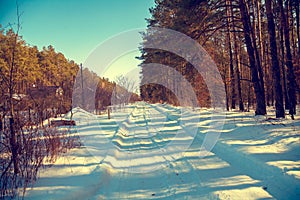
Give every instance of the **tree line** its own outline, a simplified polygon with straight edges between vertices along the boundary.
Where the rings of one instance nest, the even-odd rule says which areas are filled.
[[[286,109],[293,119],[296,113],[297,95],[299,95],[300,71],[299,0],[256,0],[169,0],[156,0],[154,7],[150,9],[151,17],[147,19],[148,27],[168,28],[185,34],[193,39],[203,46],[217,65],[223,80],[226,94],[226,110],[235,109],[242,111],[248,110],[253,107],[257,115],[266,115],[266,106],[276,106],[276,117],[284,117]],[[202,76],[191,64],[176,54],[158,49],[144,48],[156,33],[147,30],[143,35],[144,40],[141,46],[141,69],[142,82],[153,73],[147,63],[160,63],[176,70],[192,85],[200,106],[211,106],[211,99],[208,90]],[[167,102],[175,105],[179,104],[174,92],[161,85],[149,83],[140,87],[141,98],[151,102]],[[168,81],[169,73],[159,77]],[[184,92],[184,87],[178,84],[176,89]]]
[[[0,96],[2,97],[0,101],[0,107],[2,115],[12,107],[16,110],[28,110],[28,108],[34,109],[34,105],[36,105],[35,109],[42,108],[42,110],[50,108],[57,112],[52,115],[65,113],[71,110],[72,104],[73,89],[76,76],[79,72],[80,66],[72,60],[67,59],[61,52],[56,52],[55,48],[51,45],[42,48],[42,50],[38,50],[37,46],[30,46],[16,33],[11,29],[6,31],[1,28],[0,33]],[[83,81],[85,85],[90,85],[90,82],[95,82],[97,86],[94,98],[92,102],[97,109],[104,109],[111,104],[111,96],[117,85],[121,87],[123,86],[106,78],[100,78],[96,73],[91,71],[87,68],[83,68],[81,72],[83,75]],[[51,87],[62,89],[61,97],[57,99],[58,93],[51,93]],[[7,99],[14,100],[10,106]],[[52,97],[47,95],[50,91]],[[42,117],[43,121],[46,118]]]

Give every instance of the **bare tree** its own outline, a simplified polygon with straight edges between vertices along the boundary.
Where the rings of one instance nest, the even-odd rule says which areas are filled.
[[[12,163],[14,166],[14,175],[18,174],[19,170],[18,163],[18,147],[16,139],[16,132],[14,129],[14,100],[13,96],[15,92],[15,82],[14,84],[15,78],[16,69],[15,60],[19,35],[19,33],[21,26],[20,19],[21,15],[19,11],[19,7],[17,2],[16,1],[17,17],[16,32],[13,39],[14,39],[12,44],[11,52],[8,52],[11,54],[11,58],[9,62],[8,63],[9,72],[8,77],[8,89],[9,97],[8,101],[9,117],[10,139],[10,142],[12,154]]]
[[[133,93],[137,92],[138,91],[138,87],[136,81],[133,80],[126,76],[122,75],[115,77],[116,86],[112,96],[112,104],[120,104],[118,105],[124,104],[128,104]]]

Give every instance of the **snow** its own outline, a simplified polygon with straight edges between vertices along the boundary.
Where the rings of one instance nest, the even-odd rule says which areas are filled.
[[[84,146],[71,150],[62,156],[51,166],[40,171],[39,178],[31,189],[25,194],[25,199],[300,199],[300,121],[288,119],[273,119],[274,115],[258,117],[254,117],[254,113],[227,112],[224,124],[220,130],[220,117],[211,109],[192,109],[156,104],[137,103],[126,107],[112,109],[111,120],[107,119],[107,115],[97,116],[78,108],[73,108],[73,118],[78,126],[74,127]],[[208,134],[217,134],[218,130],[222,132],[211,152],[204,149],[211,144],[202,144],[206,141],[215,144],[204,136]],[[71,114],[69,112],[64,118],[70,118]],[[211,127],[217,123],[216,129]],[[198,132],[193,134],[194,129]]]

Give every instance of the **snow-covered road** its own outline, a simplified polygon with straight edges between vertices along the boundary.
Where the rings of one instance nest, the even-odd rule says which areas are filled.
[[[212,113],[209,109],[188,110],[167,105],[140,103],[113,110],[112,119],[108,120],[105,116],[95,116],[78,108],[74,110],[74,118],[78,125],[76,129],[85,147],[72,150],[59,159],[51,168],[47,168],[41,171],[40,176],[33,188],[26,195],[25,199],[273,199],[300,199],[300,125],[299,120],[275,120],[263,118],[256,118],[250,113],[228,112],[221,136],[212,150],[204,157],[198,156],[207,132],[213,122]]]

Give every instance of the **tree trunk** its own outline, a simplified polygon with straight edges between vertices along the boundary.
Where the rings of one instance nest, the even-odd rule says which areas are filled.
[[[10,141],[11,153],[12,153],[11,157],[14,167],[14,173],[16,176],[19,172],[18,159],[18,147],[16,139],[16,132],[14,122],[14,102],[13,97],[15,84],[14,80],[15,72],[15,57],[18,39],[18,30],[15,36],[12,50],[12,56],[10,64],[9,77],[9,98],[8,105],[10,117],[9,119],[10,137]]]
[[[258,17],[258,12],[255,12],[255,9],[257,9],[255,5],[256,4],[254,0],[252,0],[252,4],[251,7],[253,8],[252,11],[253,15],[252,19],[253,23],[252,28],[249,29],[252,37],[253,47],[255,55],[255,59],[258,72],[259,82],[260,80],[261,87],[264,88],[264,73],[262,68],[262,64],[259,49],[258,51],[258,46],[256,40],[257,36],[257,28],[258,30],[259,26],[257,26],[256,18]],[[249,19],[249,26],[251,27],[251,23]],[[265,96],[265,90],[263,89],[263,92]],[[254,15],[257,14],[257,16]],[[248,12],[249,14],[249,11]]]
[[[296,57],[297,53],[297,43],[295,35],[296,29],[295,31],[294,20],[293,9],[293,5],[290,5],[290,4],[294,2],[292,1],[291,0],[289,5],[288,2],[285,3],[289,6],[287,6],[287,16],[288,22],[287,24],[289,25],[291,36],[291,44],[292,42],[291,46],[292,46],[293,57]],[[288,11],[290,11],[290,16],[289,16],[288,12],[289,13]]]
[[[272,11],[271,0],[267,0],[265,1],[266,5],[266,11],[268,22],[269,41],[272,61],[272,72],[274,84],[275,100],[276,114],[276,118],[280,118],[285,116],[284,108],[283,103],[283,99],[281,81],[279,64],[277,52],[276,35],[275,28],[274,19]]]
[[[234,71],[233,60],[232,43],[232,39],[230,27],[230,20],[229,20],[231,16],[230,11],[231,10],[226,5],[227,21],[227,32],[228,48],[229,52],[230,66],[230,80],[231,98],[231,108],[234,109],[236,108],[236,99],[235,82],[235,78]],[[228,2],[227,0],[225,2],[228,6]]]
[[[231,10],[231,17],[233,29],[233,33],[234,49],[234,53],[236,64],[236,71],[235,69],[236,75],[236,81],[238,93],[239,106],[239,110],[242,111],[244,111],[244,106],[241,89],[240,72],[240,59],[238,47],[238,40],[236,34],[236,29],[233,14],[233,10],[232,1],[229,1]]]
[[[226,98],[226,110],[229,111],[229,105],[228,90],[226,78],[226,70],[225,72],[225,76],[224,83]],[[227,67],[225,66],[224,66],[225,68]]]
[[[241,83],[240,78],[240,61],[239,61],[240,59],[238,53],[236,53],[236,66],[237,64],[236,68],[237,84],[238,93],[239,105],[239,109],[240,111],[244,111],[244,105],[242,95]]]
[[[228,90],[227,82],[226,78],[227,80],[226,74],[227,76],[227,67],[223,60],[221,62],[222,69],[224,69],[223,73],[221,74],[224,81],[224,86],[226,97],[226,110],[229,111],[229,105]],[[225,54],[224,51],[221,53]]]
[[[285,56],[284,43],[284,39],[283,28],[281,24],[280,29],[280,38],[281,54],[281,64],[283,79],[283,87],[285,103],[285,109],[289,109],[289,104],[287,85],[287,81],[285,64],[284,60]]]
[[[266,72],[267,71],[266,62],[266,57],[264,45],[263,40],[262,27],[263,23],[262,25],[261,9],[261,4],[262,6],[261,0],[256,0],[255,5],[256,5],[257,21],[258,43],[259,49],[260,65],[262,70],[260,71],[264,71],[265,76],[262,77],[265,78],[265,81],[268,82],[268,76]],[[268,87],[268,83],[266,86],[265,84],[265,90],[266,90],[265,94],[267,99],[269,99],[268,94],[268,89],[271,87]],[[269,103],[269,101],[267,101],[267,106]],[[261,83],[264,84],[264,83],[265,82]]]
[[[248,101],[247,110],[250,111],[251,101],[251,90],[252,86],[251,88],[251,83],[249,80],[248,85]]]
[[[300,23],[299,8],[299,0],[295,0],[295,4],[296,18],[296,24],[297,30],[296,28],[297,33],[298,49],[298,63],[299,65],[300,55]]]
[[[288,70],[287,76],[288,78],[288,88],[289,104],[290,102],[289,109],[289,113],[291,116],[293,120],[296,113],[296,94],[295,90],[296,84],[294,70],[292,61],[292,57],[290,43],[289,28],[287,22],[288,22],[284,9],[282,0],[278,0],[279,5],[280,9],[281,17],[281,21],[284,31],[285,40],[286,54],[286,63]]]
[[[258,115],[265,115],[266,113],[266,109],[264,91],[264,87],[259,79],[258,73],[258,69],[256,65],[257,64],[255,58],[255,52],[253,46],[253,42],[251,36],[250,25],[250,21],[249,14],[246,8],[244,0],[239,0],[239,7],[241,12],[242,20],[244,30],[245,44],[246,42],[247,51],[249,59],[252,80],[256,97],[256,109],[255,114]]]

